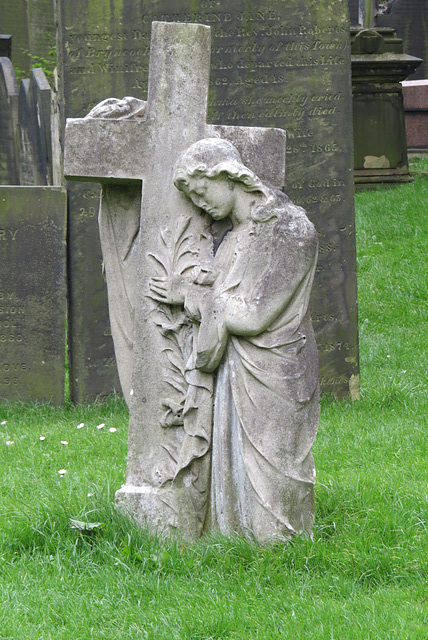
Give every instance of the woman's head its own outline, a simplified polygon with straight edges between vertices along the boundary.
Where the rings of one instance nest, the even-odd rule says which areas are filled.
[[[199,141],[190,146],[179,159],[174,169],[174,185],[188,195],[190,178],[207,178],[213,180],[224,179],[248,192],[259,192],[267,197],[269,190],[253,172],[243,164],[239,152],[231,142],[220,138],[208,138]]]

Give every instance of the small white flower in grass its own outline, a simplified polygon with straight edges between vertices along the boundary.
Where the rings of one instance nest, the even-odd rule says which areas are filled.
[[[388,355],[385,357],[389,358],[392,356]]]
[[[112,433],[114,433],[118,430],[116,428],[112,427],[110,429],[109,427],[109,431]]]
[[[81,424],[77,425],[77,429],[80,429],[84,427],[85,426],[84,423],[79,423]]]
[[[2,426],[5,426],[7,423],[6,419],[5,421],[4,419],[1,423]]]
[[[97,425],[97,429],[101,429],[105,427],[105,423],[99,423],[101,424]]]
[[[61,443],[63,445],[68,445],[68,441],[62,440]]]
[[[45,436],[40,436],[39,439],[40,441],[44,441],[45,440]]]
[[[87,496],[88,498],[93,496],[95,494],[91,493],[88,493]]]
[[[6,445],[9,446],[14,445],[14,441],[12,440],[8,440],[7,442],[6,440]]]
[[[62,477],[67,473],[67,470],[65,469],[60,469],[58,472],[61,478]]]

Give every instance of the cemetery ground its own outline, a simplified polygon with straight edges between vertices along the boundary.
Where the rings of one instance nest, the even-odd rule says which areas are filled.
[[[313,540],[297,539],[287,545],[259,547],[236,537],[227,539],[211,535],[195,543],[159,539],[138,528],[114,511],[114,492],[124,481],[127,441],[127,412],[123,400],[113,398],[87,407],[7,404],[0,407],[0,638],[50,640],[123,639],[253,640],[286,639],[422,639],[428,636],[427,435],[428,395],[428,351],[426,270],[428,178],[428,158],[414,161],[415,183],[356,194],[362,392],[360,401],[340,403],[323,397],[320,427],[314,450],[318,476],[316,488],[316,523]]]

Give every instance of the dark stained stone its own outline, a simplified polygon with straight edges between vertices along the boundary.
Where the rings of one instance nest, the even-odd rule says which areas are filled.
[[[403,39],[404,47],[404,53],[423,59],[424,61],[418,69],[409,76],[409,80],[422,79],[426,78],[428,74],[428,3],[424,0],[395,0],[394,2],[390,2],[387,13],[379,14],[376,19],[376,27],[389,27],[394,29],[399,37]]]
[[[0,184],[11,185],[19,184],[17,143],[16,141],[18,114],[18,89],[13,65],[8,57],[1,57],[0,60]]]
[[[18,115],[19,143],[19,160],[20,184],[30,186],[53,185],[52,166],[51,120],[51,89],[42,68],[36,68],[31,71],[30,78],[22,80],[20,85]]]
[[[0,37],[0,57],[6,57],[11,58],[12,50],[12,37],[11,35],[1,34]]]
[[[340,396],[358,395],[358,353],[355,245],[353,197],[350,61],[348,6],[341,0],[333,0],[327,5],[316,0],[291,0],[261,3],[200,1],[191,4],[178,0],[160,0],[156,2],[122,3],[104,0],[67,3],[58,0],[60,24],[60,68],[66,107],[62,117],[82,117],[101,99],[131,95],[145,100],[147,91],[150,27],[152,20],[203,23],[212,27],[212,53],[208,122],[252,126],[273,126],[285,129],[288,135],[286,189],[293,201],[304,206],[319,232],[320,253],[311,306],[320,355],[320,382],[324,390]],[[104,333],[108,330],[105,289],[101,279],[95,283],[101,260],[95,219],[98,206],[98,189],[85,185],[70,188],[70,234],[72,358],[73,397],[80,400],[98,393],[110,393],[113,376],[94,374],[99,364],[113,362],[113,350]],[[91,381],[105,385],[96,392]]]
[[[0,399],[62,403],[64,399],[66,284],[66,263],[65,240],[66,216],[66,193],[63,188],[49,187],[10,187],[0,187]]]
[[[0,0],[1,29],[3,33],[11,34],[13,39],[13,44],[12,59],[15,66],[25,72],[29,72],[30,60],[28,56],[25,52],[29,49],[27,8],[27,0]]]

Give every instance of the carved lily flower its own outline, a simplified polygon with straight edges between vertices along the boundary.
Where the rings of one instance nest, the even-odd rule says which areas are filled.
[[[163,408],[167,409],[163,416],[161,420],[161,425],[166,428],[183,425],[183,404],[171,399],[164,399],[161,404]]]

